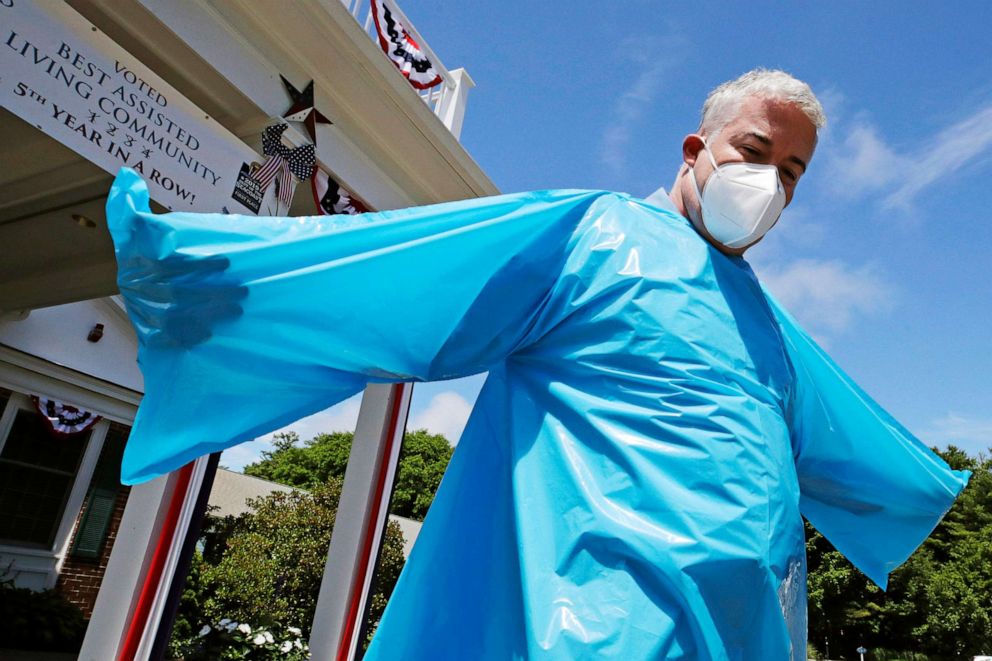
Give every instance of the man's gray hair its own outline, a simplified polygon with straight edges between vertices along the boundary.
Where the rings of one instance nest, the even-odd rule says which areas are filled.
[[[711,92],[703,105],[700,131],[711,138],[729,122],[735,118],[744,99],[752,96],[789,103],[795,106],[805,114],[817,130],[826,125],[826,118],[822,107],[808,84],[783,71],[759,68],[748,72],[734,80],[723,83]]]

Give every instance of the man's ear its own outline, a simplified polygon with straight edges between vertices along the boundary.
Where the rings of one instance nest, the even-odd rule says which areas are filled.
[[[684,138],[683,145],[683,162],[690,167],[694,166],[696,158],[705,145],[702,136],[698,134],[689,134]]]

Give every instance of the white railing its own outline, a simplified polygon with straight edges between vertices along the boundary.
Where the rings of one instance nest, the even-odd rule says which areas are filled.
[[[474,87],[474,82],[464,69],[448,70],[394,0],[389,7],[410,34],[430,61],[442,80],[440,84],[426,90],[421,90],[411,87],[441,120],[457,139],[460,135],[467,99],[468,91]],[[376,30],[369,0],[341,0],[372,40],[379,48],[379,39]]]

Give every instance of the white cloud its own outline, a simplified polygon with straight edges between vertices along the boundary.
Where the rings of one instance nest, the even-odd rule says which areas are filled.
[[[444,391],[434,396],[425,408],[411,417],[406,428],[411,430],[425,428],[432,433],[444,435],[454,446],[458,442],[472,409],[472,405],[463,397],[454,391]]]
[[[609,123],[601,139],[601,160],[615,176],[624,175],[627,164],[626,153],[635,128],[656,99],[668,74],[680,59],[679,50],[673,43],[681,44],[683,40],[673,36],[665,39],[653,38],[633,38],[624,40],[619,47],[627,63],[639,68],[639,72],[630,85],[617,97],[608,119]]]
[[[903,164],[906,175],[900,186],[884,200],[886,208],[908,206],[919,193],[932,184],[953,174],[992,149],[992,105],[988,105],[965,119],[941,131],[926,143],[922,150]]]
[[[757,269],[766,264],[774,264],[792,259],[797,253],[819,250],[828,236],[827,227],[821,220],[823,214],[817,214],[808,206],[794,200],[792,204],[784,210],[780,219],[775,226],[761,241],[747,252],[747,260]]]
[[[882,209],[908,209],[917,197],[930,187],[992,152],[992,104],[987,104],[963,119],[931,135],[920,135],[912,144],[914,148],[899,150],[887,143],[876,126],[862,116],[840,130],[833,129],[828,139],[821,142],[821,150],[826,152],[825,172],[828,190],[848,199],[857,199],[872,193],[890,192],[881,198]]]
[[[361,395],[356,395],[344,401],[325,410],[304,418],[262,438],[270,438],[277,433],[295,431],[299,436],[301,440],[307,440],[321,433],[328,433],[340,431],[354,431],[357,422],[361,399]]]
[[[903,179],[904,158],[893,151],[878,134],[877,129],[868,123],[859,121],[847,132],[845,137],[832,147],[833,158],[828,161],[828,180],[832,190],[848,197],[859,197],[869,192],[879,190],[892,183]]]
[[[992,447],[992,419],[970,417],[953,412],[949,412],[944,416],[933,421],[928,428],[919,434],[921,440],[930,445],[944,446],[952,444],[972,454],[980,452],[988,453]]]
[[[825,335],[836,334],[849,328],[857,315],[868,315],[889,310],[892,304],[893,288],[870,266],[853,267],[838,260],[801,259],[781,266],[774,265],[760,268],[759,273],[762,281],[782,304],[819,340]]]
[[[823,85],[816,84],[816,95],[822,106],[827,119],[827,123],[825,127],[819,131],[821,145],[824,138],[828,139],[832,134],[834,126],[841,120],[849,105],[847,97],[843,93],[834,83],[827,83]]]
[[[230,448],[223,451],[220,461],[220,465],[234,471],[241,472],[246,465],[253,463],[261,459],[261,455],[265,451],[271,450],[272,446],[271,442],[267,440],[253,440],[255,441],[246,442]]]
[[[339,431],[354,431],[361,402],[361,395],[357,395],[325,410],[299,420],[283,428],[249,442],[244,443],[224,451],[220,462],[232,470],[240,471],[246,465],[260,460],[262,452],[272,449],[272,440],[276,433],[296,432],[301,440],[308,440],[321,433],[329,433]]]

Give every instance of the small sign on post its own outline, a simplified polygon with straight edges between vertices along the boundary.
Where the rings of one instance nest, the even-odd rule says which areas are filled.
[[[856,650],[860,657],[860,661],[864,661],[864,654],[868,651],[865,647],[861,646],[859,646]]]

